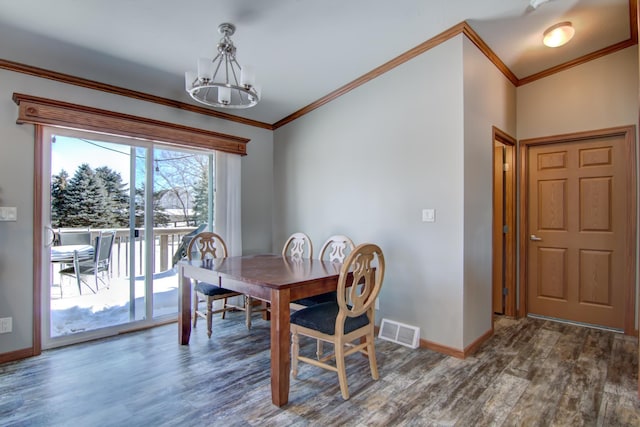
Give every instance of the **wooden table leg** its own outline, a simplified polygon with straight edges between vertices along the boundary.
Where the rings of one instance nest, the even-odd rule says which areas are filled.
[[[289,309],[290,299],[290,294],[289,289],[281,289],[283,290],[271,289],[271,382],[272,402],[277,406],[282,406],[288,403],[290,364],[290,313]]]
[[[180,344],[185,345],[189,344],[191,329],[191,282],[190,278],[184,276],[184,268],[180,265],[179,272],[179,279],[180,287],[178,295],[179,295],[179,311],[178,318],[179,340]]]

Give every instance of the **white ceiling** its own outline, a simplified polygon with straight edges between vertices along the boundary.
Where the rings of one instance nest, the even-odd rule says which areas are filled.
[[[195,69],[198,56],[213,56],[220,36],[216,27],[223,22],[232,22],[237,28],[233,40],[237,48],[237,61],[254,66],[262,90],[262,101],[252,109],[225,111],[239,116],[272,124],[414,47],[465,20],[509,68],[520,79],[630,38],[629,0],[551,0],[534,10],[527,0],[155,0],[0,0],[0,58],[197,105],[184,91],[184,71]],[[554,50],[541,45],[542,33],[547,27],[564,20],[572,21],[577,34],[569,45]]]

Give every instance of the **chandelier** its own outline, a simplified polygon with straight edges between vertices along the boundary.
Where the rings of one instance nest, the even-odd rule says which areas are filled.
[[[215,107],[230,108],[248,108],[256,105],[260,97],[254,81],[255,77],[252,69],[247,66],[241,67],[236,58],[236,48],[229,37],[235,33],[235,25],[228,23],[219,24],[218,30],[223,36],[217,46],[218,55],[213,58],[199,58],[197,72],[189,71],[185,72],[185,80],[186,90],[193,99],[203,104]]]

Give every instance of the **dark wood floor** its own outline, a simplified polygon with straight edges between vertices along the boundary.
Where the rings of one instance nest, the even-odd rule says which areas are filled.
[[[203,323],[194,331],[190,346],[178,346],[176,324],[113,338],[45,352],[37,358],[0,365],[0,426],[228,426],[232,425],[279,426],[322,426],[337,425],[358,426],[525,425],[592,426],[640,425],[640,405],[637,395],[638,339],[609,332],[533,319],[514,320],[503,318],[497,320],[494,337],[473,357],[461,360],[423,349],[414,350],[377,340],[380,381],[370,380],[366,359],[356,354],[347,359],[347,370],[351,399],[342,401],[336,374],[302,364],[298,378],[291,381],[290,402],[285,408],[277,408],[270,403],[268,322],[256,319],[251,331],[245,330],[241,313],[224,320],[216,319],[212,339],[207,339]],[[307,340],[300,351],[314,355],[315,344]]]

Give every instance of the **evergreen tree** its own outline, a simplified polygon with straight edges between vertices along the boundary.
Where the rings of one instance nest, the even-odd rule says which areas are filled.
[[[123,183],[120,173],[114,171],[106,166],[102,166],[95,169],[96,177],[101,180],[106,192],[107,199],[106,202],[109,206],[109,210],[113,216],[114,221],[113,226],[122,227],[127,227],[129,223],[129,199],[127,185]]]
[[[194,196],[193,212],[195,225],[203,224],[208,222],[209,205],[208,182],[208,171],[202,168],[202,172],[193,189],[195,195]]]
[[[102,182],[88,164],[82,164],[78,168],[67,187],[65,200],[67,201],[69,209],[66,213],[65,222],[66,226],[73,227],[82,227],[105,228],[113,227],[114,221],[114,215],[110,210],[106,191]]]
[[[51,193],[52,225],[57,228],[62,227],[81,227],[104,228],[129,227],[129,207],[131,202],[127,184],[122,182],[122,175],[106,166],[97,167],[95,171],[86,163],[78,167],[73,177],[69,180],[69,174],[64,170],[51,178]],[[176,156],[176,153],[168,153],[160,157],[156,163],[162,166],[155,169],[155,175],[153,199],[153,226],[167,226],[171,219],[164,207],[181,209],[184,213],[184,222],[200,224],[207,222],[210,209],[208,197],[208,157],[201,155],[188,155]],[[136,227],[142,227],[144,223],[144,186],[135,190],[135,219]],[[167,204],[167,196],[172,196],[173,203]],[[192,212],[189,205],[193,207]]]
[[[68,174],[63,168],[58,175],[53,175],[51,181],[51,217],[52,227],[56,228],[69,226],[65,222],[66,220],[68,205],[66,198],[66,191],[68,184]]]

